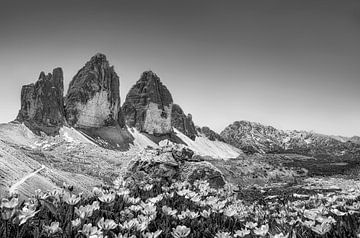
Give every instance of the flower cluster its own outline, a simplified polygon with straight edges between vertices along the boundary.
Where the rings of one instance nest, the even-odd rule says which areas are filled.
[[[24,234],[30,236],[37,234],[41,237],[79,237],[98,238],[143,237],[147,238],[166,237],[182,238],[187,237],[271,237],[277,238],[326,236],[353,237],[359,233],[360,217],[360,202],[359,195],[330,192],[314,194],[294,194],[287,200],[276,200],[275,196],[269,196],[265,200],[249,202],[240,198],[232,186],[226,186],[222,189],[214,189],[205,181],[196,181],[192,184],[185,182],[175,182],[166,185],[157,183],[146,183],[131,187],[121,179],[117,179],[112,188],[94,188],[92,197],[85,197],[80,194],[76,194],[66,188],[49,192],[36,191],[34,196],[22,204],[17,197],[3,198],[0,205],[1,218],[0,235],[4,236]]]

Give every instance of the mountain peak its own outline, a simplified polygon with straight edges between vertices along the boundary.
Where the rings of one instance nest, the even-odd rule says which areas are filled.
[[[49,135],[53,135],[58,134],[60,127],[66,123],[65,120],[63,100],[63,92],[64,88],[63,83],[63,73],[61,68],[55,68],[52,73],[45,74],[45,72],[41,72],[38,80],[35,84],[23,85],[21,93],[21,108],[17,117],[18,122],[22,122],[36,134],[40,134],[40,132],[44,132]]]
[[[100,53],[98,53],[91,58],[78,72],[73,78],[70,84],[66,98],[65,108],[67,120],[71,126],[83,128],[97,128],[112,125],[119,125],[124,126],[120,104],[119,82],[119,78],[113,67],[110,67],[105,55]]]
[[[123,107],[123,110],[127,124],[131,127],[135,127],[140,131],[151,134],[162,135],[172,133],[171,116],[173,101],[172,96],[166,86],[162,84],[159,77],[152,71],[146,71],[141,74],[140,78],[130,90],[126,97]]]

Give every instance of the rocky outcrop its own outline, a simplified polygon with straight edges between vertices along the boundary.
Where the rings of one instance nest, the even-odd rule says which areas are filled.
[[[146,71],[141,76],[141,77],[131,89],[127,95],[122,109],[124,114],[127,126],[136,127],[139,131],[154,135],[163,135],[172,133],[171,116],[173,101],[172,97],[168,89],[161,82],[159,77],[151,71]]]
[[[223,138],[217,133],[212,130],[208,127],[204,126],[205,127],[197,127],[197,131],[200,133],[201,133],[207,138],[212,141],[217,141],[215,140],[222,141],[223,141]]]
[[[214,188],[222,188],[226,183],[225,178],[219,169],[210,163],[206,161],[200,156],[194,155],[194,152],[182,145],[171,143],[169,140],[159,142],[160,148],[158,149],[150,149],[144,150],[138,158],[131,161],[128,166],[128,170],[125,176],[127,181],[137,184],[147,181],[155,180],[160,181],[161,184],[175,180],[187,181],[191,183],[195,182],[197,180],[204,180],[208,181],[210,186]]]
[[[17,117],[17,121],[24,123],[28,128],[32,130],[35,134],[39,135],[43,132],[48,135],[55,135],[59,133],[59,128],[65,124],[63,96],[64,87],[63,82],[63,73],[61,68],[55,68],[52,74],[50,73],[46,75],[42,71],[37,82],[33,84],[26,85],[22,87],[21,96],[21,108]]]
[[[173,127],[177,129],[185,135],[192,139],[193,140],[195,140],[196,136],[198,135],[196,129],[194,122],[192,120],[192,116],[191,114],[185,115],[185,114],[179,105],[175,104],[173,104],[171,118],[171,122]]]
[[[104,54],[95,54],[73,78],[69,86],[68,92],[65,101],[65,108],[67,121],[72,126],[76,128],[97,128],[120,125],[122,128],[125,125],[123,115],[121,109],[119,87],[119,78],[112,65],[111,67]]]

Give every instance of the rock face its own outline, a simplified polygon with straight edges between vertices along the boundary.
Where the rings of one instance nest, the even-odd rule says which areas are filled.
[[[41,131],[49,135],[55,135],[59,133],[59,128],[65,124],[63,93],[64,89],[63,80],[63,73],[61,68],[55,68],[52,73],[45,75],[45,73],[41,72],[39,79],[35,84],[26,85],[22,87],[21,96],[21,108],[16,120],[23,123],[36,134],[40,135]]]
[[[187,136],[193,140],[195,140],[196,136],[198,135],[196,129],[194,122],[192,120],[192,116],[191,114],[185,115],[185,114],[179,105],[175,104],[173,104],[171,118],[171,122],[173,127],[174,127]]]
[[[121,109],[119,89],[119,78],[114,70],[113,66],[110,66],[104,54],[95,54],[73,78],[69,86],[68,92],[65,101],[65,108],[67,121],[72,126],[76,128],[96,128],[119,125],[122,127],[125,125],[123,115]]]
[[[131,89],[127,95],[123,107],[122,107],[127,125],[131,127],[136,127],[139,131],[154,135],[163,135],[172,133],[171,116],[173,101],[172,97],[168,89],[161,82],[159,77],[151,71],[146,71],[141,76],[141,77]]]
[[[250,154],[255,153],[269,154],[270,153],[290,153],[316,157],[319,158],[333,158],[337,157],[348,158],[356,158],[360,156],[360,145],[342,137],[338,137],[323,135],[316,133],[304,131],[282,131],[270,126],[265,126],[261,124],[247,121],[237,121],[230,125],[221,132],[222,138],[228,143]]]

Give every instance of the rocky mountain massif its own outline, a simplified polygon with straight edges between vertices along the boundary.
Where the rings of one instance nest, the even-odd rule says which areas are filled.
[[[173,103],[173,98],[170,92],[153,71],[144,71],[140,78],[131,89],[127,95],[124,104],[121,106],[119,89],[120,85],[119,78],[114,69],[103,54],[96,54],[79,70],[70,83],[67,94],[64,98],[63,93],[64,89],[62,68],[56,68],[52,74],[41,73],[39,80],[34,84],[24,86],[22,91],[21,108],[17,121],[25,124],[31,130],[39,136],[42,132],[50,136],[58,135],[61,126],[69,126],[78,130],[99,145],[113,149],[127,150],[134,141],[134,137],[128,129],[133,128],[144,134],[156,144],[164,139],[169,139],[174,142],[182,144],[187,144],[175,134],[174,128],[193,141],[200,137],[205,137],[212,141],[222,141],[221,137],[207,127],[196,128],[190,113],[186,115],[180,106]]]
[[[270,126],[265,126],[261,124],[247,121],[236,121],[221,132],[221,137],[228,143],[236,147],[241,149],[245,152],[250,154],[255,153],[289,153],[305,155],[320,158],[338,157],[345,158],[358,158],[360,155],[360,147],[355,137],[349,138],[323,135],[316,133],[304,131],[283,131]]]
[[[43,132],[48,135],[56,135],[61,127],[66,124],[63,97],[64,86],[63,81],[63,72],[61,68],[57,68],[53,70],[53,73],[46,74],[41,72],[38,80],[35,84],[31,84],[23,86],[21,92],[21,108],[16,119],[20,122],[22,122],[35,133],[39,135]]]

